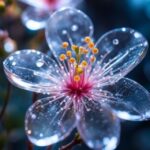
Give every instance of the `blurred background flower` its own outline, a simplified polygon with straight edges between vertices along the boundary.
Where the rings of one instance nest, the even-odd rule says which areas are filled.
[[[31,5],[23,12],[22,17],[22,21],[23,23],[28,29],[33,30],[38,30],[44,28],[46,24],[46,22],[50,15],[51,14],[56,10],[62,7],[66,7],[69,6],[74,7],[78,5],[78,4],[82,2],[82,0],[50,0],[19,0],[22,2],[28,4],[26,5]]]

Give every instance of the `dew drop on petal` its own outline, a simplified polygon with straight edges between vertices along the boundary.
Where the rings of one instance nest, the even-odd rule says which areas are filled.
[[[72,25],[71,30],[73,31],[77,31],[78,29],[78,25]]]
[[[37,67],[42,67],[44,65],[44,61],[41,59],[39,59],[39,61],[38,59],[36,63]]]
[[[113,42],[114,45],[118,45],[119,44],[119,40],[118,39],[114,39]]]

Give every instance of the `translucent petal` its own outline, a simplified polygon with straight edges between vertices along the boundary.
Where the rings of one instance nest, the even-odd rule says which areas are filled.
[[[113,85],[109,86],[106,86],[103,90],[110,92],[108,99],[108,101],[104,101],[110,104],[114,111],[120,118],[128,120],[145,120],[150,118],[150,93],[143,87],[134,81],[130,79],[126,78],[123,78]]]
[[[22,21],[23,23],[28,29],[33,30],[38,30],[44,28],[49,17],[51,12],[50,11],[37,8],[33,7],[30,7],[28,8],[23,12],[22,17]]]
[[[25,120],[25,127],[26,133],[30,141],[36,145],[41,146],[45,146],[53,144],[67,137],[74,128],[75,126],[75,117],[74,112],[72,106],[72,101],[67,97],[63,97],[59,96],[61,97],[54,97],[56,98],[51,97],[42,99],[36,102],[28,109]]]
[[[120,79],[123,75],[124,76],[129,72],[138,64],[139,64],[145,55],[148,48],[148,44],[147,40],[143,37],[143,35],[136,31],[132,29],[128,28],[118,28],[120,29],[115,29],[111,31],[108,32],[101,37],[96,44],[96,45],[100,50],[100,52],[98,56],[97,55],[97,60],[100,60],[103,73],[103,76],[111,75],[109,76],[118,75],[116,79]],[[98,65],[100,66],[99,62]]]
[[[93,25],[91,21],[88,16],[87,16],[82,12],[79,10],[78,10],[71,8],[64,8],[60,10],[53,13],[48,21],[48,23],[46,27],[46,36],[49,46],[53,52],[55,56],[57,56],[66,51],[61,48],[62,42],[66,41],[70,43],[70,44],[74,44],[83,45],[83,38],[86,36],[92,36],[93,32]]]
[[[80,114],[77,113],[78,124],[77,126],[81,136],[88,146],[93,149],[108,150],[110,150],[115,149],[118,143],[120,135],[120,125],[119,120],[115,117],[111,111],[111,109],[103,106],[95,102],[92,102],[93,100],[89,101],[86,101],[83,110],[83,112],[80,112]]]
[[[21,50],[23,51],[18,51],[9,56],[3,63],[5,72],[7,76],[11,83],[18,87],[28,90],[36,92],[46,93],[50,92],[52,95],[55,91],[59,90],[59,85],[60,81],[62,82],[61,74],[60,69],[54,60],[40,52],[35,50]]]

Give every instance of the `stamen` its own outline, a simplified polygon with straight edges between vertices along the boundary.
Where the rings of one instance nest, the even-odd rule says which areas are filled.
[[[97,54],[99,52],[98,48],[93,48],[92,51],[93,54]]]
[[[89,37],[85,37],[84,41],[87,43],[91,42],[91,38]]]
[[[83,73],[83,69],[81,67],[77,67],[76,69],[76,73],[79,74]]]
[[[94,55],[98,53],[99,52],[98,48],[96,48],[94,43],[91,38],[87,36],[87,37],[84,38],[84,42],[86,43],[86,47],[80,46],[74,44],[70,46],[68,42],[63,42],[62,44],[62,48],[66,49],[66,54],[61,54],[59,58],[62,61],[67,60],[68,63],[73,64],[72,69],[73,67],[73,78],[75,82],[79,82],[81,78],[81,74],[84,74],[84,69],[85,71],[86,67],[88,67],[88,61],[90,62],[89,64],[92,63],[94,63],[96,61],[96,57]],[[88,60],[83,59],[88,53],[92,53],[92,54],[89,59],[89,57],[85,58],[90,60]],[[68,47],[71,47],[71,50],[68,50]],[[73,57],[72,58],[74,52],[75,56]]]
[[[74,77],[74,81],[79,82],[80,80],[80,76],[79,75],[75,75]]]
[[[87,67],[88,64],[84,59],[81,64],[82,64],[83,67]]]
[[[59,58],[61,60],[59,61],[64,61],[66,59],[66,55],[65,54],[61,54]]]
[[[95,44],[92,42],[91,41],[88,45],[89,48],[92,49],[94,48]]]
[[[69,45],[68,42],[63,42],[62,44],[62,48],[66,49]]]
[[[75,58],[71,57],[69,60],[70,63],[73,64],[76,62]]]
[[[84,49],[83,54],[88,54],[89,51],[86,49]]]
[[[94,63],[96,60],[96,58],[93,54],[90,58],[91,63]]]
[[[67,51],[66,53],[67,57],[71,57],[72,56],[72,52],[71,51]]]
[[[85,49],[84,47],[80,46],[79,48],[79,52],[82,54]]]
[[[78,46],[77,45],[73,45],[71,46],[72,50],[76,51],[78,48]]]

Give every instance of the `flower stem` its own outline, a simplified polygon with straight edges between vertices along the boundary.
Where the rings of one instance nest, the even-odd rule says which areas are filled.
[[[37,93],[33,93],[32,96],[32,103],[36,102],[37,98],[38,98],[38,94]]]
[[[75,146],[82,143],[82,141],[79,134],[77,133],[72,141],[66,145],[62,146],[59,150],[70,150]]]
[[[4,104],[2,109],[0,113],[0,119],[1,121],[3,117],[7,107],[8,103],[10,99],[11,91],[12,88],[10,87],[12,87],[10,83],[8,82],[6,94],[4,98]]]
[[[48,146],[46,150],[51,150],[52,146]]]
[[[27,150],[33,150],[33,146],[31,142],[28,140],[27,141]]]

